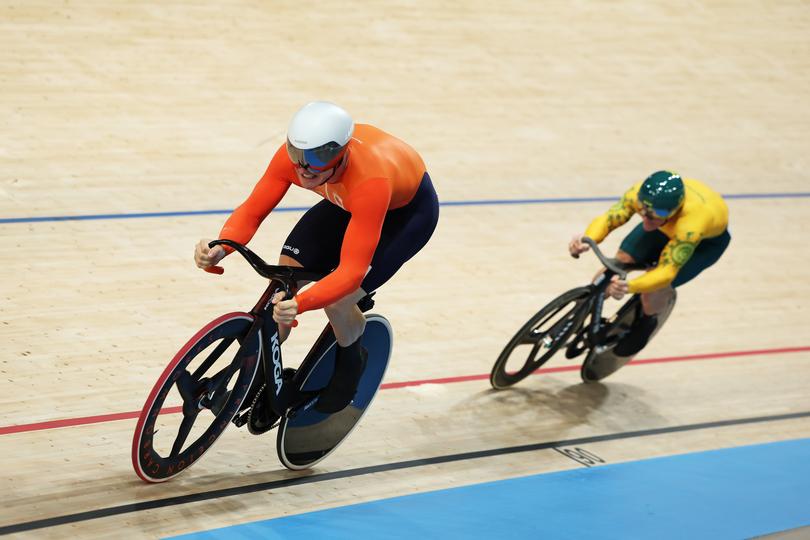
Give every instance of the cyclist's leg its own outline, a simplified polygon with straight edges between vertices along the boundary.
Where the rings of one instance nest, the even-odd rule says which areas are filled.
[[[662,250],[669,240],[665,234],[657,230],[653,231],[645,231],[642,224],[638,224],[622,241],[617,257],[620,261],[630,263],[638,262],[647,266],[655,266]],[[657,314],[665,307],[671,294],[671,290],[659,292],[645,293],[641,295],[644,314],[650,316]]]
[[[357,303],[368,294],[360,287],[357,290],[334,303],[323,308],[333,328],[337,342],[340,347],[347,347],[359,340],[363,333],[365,328],[365,317],[357,305]]]
[[[357,379],[365,360],[360,343],[366,319],[356,305],[359,300],[389,280],[404,263],[418,252],[427,242],[435,228],[438,218],[438,200],[429,177],[426,172],[414,197],[406,206],[388,212],[381,231],[381,236],[369,269],[359,289],[325,309],[338,341],[336,368],[337,379],[334,386],[341,388],[341,399],[329,400],[322,394],[319,404],[324,408],[338,407],[343,400],[347,405],[351,400],[357,380],[349,385],[337,383],[344,380]],[[280,264],[305,267],[309,270],[329,272],[338,266],[344,234],[351,216],[348,212],[325,200],[309,209],[294,227],[284,244],[279,260]],[[281,328],[280,337],[286,337],[289,333],[289,328]],[[345,369],[349,376],[338,375]]]
[[[342,409],[351,401],[365,364],[365,357],[359,343],[365,326],[365,318],[355,304],[366,294],[361,288],[350,294],[324,309],[335,334],[337,343],[335,373],[315,406],[323,412],[335,412]],[[279,256],[279,264],[300,267],[327,273],[339,265],[340,249],[351,214],[326,201],[321,201],[306,212],[290,233]],[[291,328],[280,324],[279,333],[282,340],[288,338]],[[300,282],[299,288],[307,283]]]
[[[614,352],[620,356],[631,356],[643,349],[657,326],[657,316],[666,306],[671,293],[671,289],[641,294],[642,308],[642,314],[636,318],[630,330],[616,345]],[[655,264],[660,256],[661,251],[668,241],[667,236],[658,230],[652,231],[645,231],[642,224],[638,224],[623,240],[616,258],[623,262],[630,263],[639,263],[651,266]]]
[[[669,240],[667,236],[659,230],[649,231],[645,231],[642,224],[638,224],[623,240],[620,246],[617,257],[626,257],[630,258],[623,262],[637,262],[648,266],[652,266],[658,261],[661,252]]]
[[[435,230],[438,220],[439,208],[438,201],[429,176],[425,173],[419,188],[411,201],[405,206],[388,212],[383,225],[379,242],[371,262],[370,269],[361,283],[361,288],[369,293],[376,290],[390,279],[400,268],[426,245]]]
[[[341,247],[346,228],[351,217],[349,213],[328,201],[323,200],[311,207],[300,219],[289,234],[284,243],[279,259],[279,265],[303,267],[308,270],[329,273],[339,264]],[[290,333],[291,328],[285,325],[280,325],[279,334],[283,341]],[[298,282],[299,288],[309,282]]]
[[[361,288],[343,298],[325,309],[337,341],[334,372],[327,385],[321,393],[315,408],[321,412],[328,413],[338,412],[350,404],[356,393],[360,379],[365,368],[367,357],[367,350],[363,347],[361,342],[366,320],[357,304],[366,294]]]
[[[633,264],[635,261],[630,255],[619,249],[616,254],[615,258],[620,262],[626,264]],[[604,267],[598,270],[592,279],[592,283],[595,283],[600,276],[606,272]]]
[[[357,303],[368,294],[361,287],[334,303],[324,308],[326,314],[334,331],[338,346],[348,346],[359,339],[362,335],[365,327],[365,318]],[[279,265],[298,267],[304,266],[295,259],[282,254],[279,258]],[[282,343],[288,337],[291,330],[291,326],[279,324],[279,336]],[[299,289],[310,283],[309,281],[298,281]]]
[[[438,201],[429,177],[426,173],[418,190],[411,202],[404,207],[388,212],[382,228],[381,235],[369,268],[360,289],[325,309],[335,331],[339,344],[336,361],[335,373],[315,407],[324,412],[334,412],[343,408],[350,403],[355,394],[360,377],[365,366],[367,352],[360,344],[365,323],[365,319],[356,303],[368,293],[372,293],[391,278],[396,272],[426,244],[434,231],[438,220]]]
[[[702,240],[698,245],[690,258],[680,270],[672,284],[673,288],[678,288],[692,280],[705,270],[717,262],[721,257],[730,243],[731,237],[727,230],[719,236]]]
[[[626,252],[621,249],[618,249],[615,258],[620,262],[626,264],[635,264],[636,260],[633,256]]]
[[[614,349],[616,353],[625,356],[630,356],[637,353],[645,347],[658,325],[658,316],[670,306],[674,298],[676,288],[692,280],[704,270],[715,263],[721,256],[730,242],[730,236],[726,230],[721,236],[704,240],[698,245],[689,261],[681,268],[672,284],[661,289],[641,295],[644,315],[638,318],[631,331]]]
[[[644,315],[649,316],[654,316],[659,314],[664,311],[671,301],[674,295],[674,288],[670,285],[665,287],[648,293],[641,294],[642,307]]]
[[[651,316],[656,315],[664,310],[671,300],[674,293],[673,287],[667,287],[650,293],[641,293],[642,308],[644,315]],[[619,249],[616,254],[615,258],[619,261],[625,264],[634,264],[637,262],[635,258],[623,250]]]

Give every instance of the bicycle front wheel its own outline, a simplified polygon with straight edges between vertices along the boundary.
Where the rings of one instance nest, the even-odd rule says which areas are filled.
[[[238,412],[256,374],[261,354],[261,336],[259,331],[250,331],[254,318],[249,313],[236,312],[219,317],[197,332],[175,356],[160,376],[148,397],[139,417],[132,443],[132,461],[136,474],[147,483],[162,482],[175,476],[196,462],[221,435]]]
[[[529,319],[506,345],[493,366],[490,377],[490,384],[495,389],[503,389],[515,384],[531,374],[549,360],[566,342],[573,333],[578,330],[587,315],[587,309],[579,309],[590,297],[592,290],[588,287],[579,287],[565,293],[552,301]]]

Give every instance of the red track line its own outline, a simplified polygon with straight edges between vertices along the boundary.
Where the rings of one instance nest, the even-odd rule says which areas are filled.
[[[0,427],[0,435],[52,429],[136,418],[140,415],[140,411],[127,412],[33,423]],[[698,360],[707,360],[745,356],[770,355],[810,351],[810,346],[793,347],[713,353],[667,357],[631,361],[628,365],[637,365]],[[447,384],[489,379],[489,374],[482,374],[433,379],[388,383],[382,384],[381,389],[392,389],[416,386],[427,384]],[[551,373],[580,370],[579,364],[559,367],[545,368],[538,370],[533,374]],[[181,412],[181,407],[170,407],[163,410],[160,414],[175,413]]]

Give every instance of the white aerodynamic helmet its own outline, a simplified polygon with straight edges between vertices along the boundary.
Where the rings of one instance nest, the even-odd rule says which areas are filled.
[[[332,103],[323,101],[316,101],[309,103],[296,112],[289,125],[287,133],[286,149],[293,164],[320,172],[337,166],[343,157],[354,130],[354,123],[350,115],[342,108]]]

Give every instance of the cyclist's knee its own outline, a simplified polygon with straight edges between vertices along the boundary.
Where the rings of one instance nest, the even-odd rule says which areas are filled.
[[[284,254],[279,255],[279,260],[278,264],[284,266],[291,266],[301,268],[304,266],[300,262],[293,258]]]
[[[644,313],[648,315],[654,315],[662,312],[671,300],[674,293],[674,290],[670,285],[661,289],[641,295],[642,304]]]
[[[358,290],[325,307],[324,309],[328,316],[333,314],[337,315],[352,313],[357,304],[366,294],[362,289],[358,289]]]
[[[325,312],[329,318],[345,316],[352,308],[352,304],[340,300],[323,308]]]
[[[282,266],[289,266],[299,268],[305,267],[300,262],[293,258],[287,255],[281,254],[279,258],[278,264]],[[312,282],[308,280],[302,280],[297,282],[297,286],[299,289]]]
[[[623,250],[619,249],[616,254],[616,259],[620,262],[624,264],[633,264],[637,261],[629,254]]]

